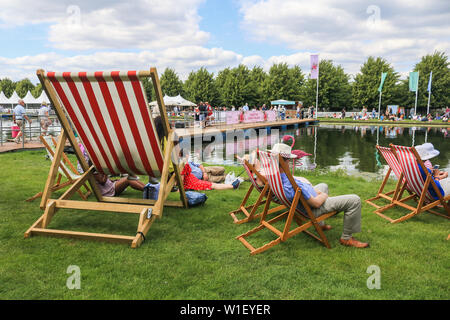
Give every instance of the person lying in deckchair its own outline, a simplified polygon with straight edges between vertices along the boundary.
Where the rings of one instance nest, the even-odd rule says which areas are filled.
[[[369,243],[361,242],[352,237],[353,233],[361,232],[361,201],[360,197],[354,194],[328,197],[328,186],[322,183],[314,187],[310,184],[297,178],[293,178],[302,191],[302,194],[308,205],[310,206],[315,217],[318,217],[325,213],[333,211],[344,211],[344,226],[340,241],[342,245],[360,248],[365,248],[369,247]],[[294,199],[295,191],[282,167],[280,165],[281,180],[284,192],[290,202]],[[284,144],[275,144],[270,152],[275,153],[280,153],[284,159],[292,157],[290,147]],[[300,201],[297,207],[304,212],[304,210]],[[325,224],[322,228],[328,229]]]

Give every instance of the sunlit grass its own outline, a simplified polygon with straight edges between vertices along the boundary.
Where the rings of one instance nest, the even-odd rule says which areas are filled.
[[[204,206],[188,209],[165,208],[162,219],[154,223],[147,236],[146,242],[138,249],[132,249],[127,246],[97,242],[39,237],[24,239],[23,234],[42,213],[37,200],[31,203],[23,201],[42,189],[46,179],[50,162],[44,158],[45,150],[0,154],[0,290],[0,299],[448,299],[450,284],[448,275],[449,247],[450,241],[446,241],[450,225],[448,220],[426,213],[402,223],[393,225],[373,214],[373,208],[364,203],[362,232],[355,235],[359,240],[371,242],[371,248],[360,250],[341,246],[338,241],[342,231],[342,214],[327,221],[334,228],[326,233],[333,249],[328,250],[315,240],[302,233],[259,255],[250,256],[248,251],[235,237],[256,226],[257,221],[235,226],[228,212],[237,208],[249,186],[245,181],[238,190],[207,192],[208,200]],[[83,231],[117,233],[133,235],[137,226],[137,216],[115,213],[100,213],[60,210],[49,227]],[[349,177],[342,173],[322,173],[318,171],[303,174],[314,183],[327,182],[332,195],[356,193],[364,200],[375,195],[381,181],[368,182],[360,178]],[[69,290],[65,285],[69,276],[66,272],[69,265],[78,265],[81,271],[81,290]],[[381,290],[369,290],[365,284],[369,276],[367,269],[372,264],[381,268]],[[259,234],[254,241],[262,242],[273,239],[273,235],[267,232]],[[137,192],[128,189],[125,195],[140,197]],[[389,214],[399,217],[404,211],[392,210]],[[238,173],[242,172],[240,167],[226,167]],[[394,180],[388,186],[394,188]],[[255,192],[251,199],[256,200]]]

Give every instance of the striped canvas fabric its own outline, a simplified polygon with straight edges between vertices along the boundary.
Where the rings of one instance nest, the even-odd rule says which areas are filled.
[[[80,72],[76,73],[66,72],[61,73],[49,72],[46,75],[54,89],[66,114],[69,118],[86,149],[90,158],[97,170],[106,174],[114,175],[126,173],[134,175],[147,175],[155,177],[160,177],[163,167],[163,157],[160,144],[148,106],[147,98],[142,84],[136,71],[121,72],[115,71],[111,72]]]
[[[425,181],[423,179],[421,175],[415,155],[412,151],[412,147],[408,147],[395,145],[392,145],[392,147],[395,151],[404,174],[406,180],[408,185],[412,190],[414,192],[419,195],[421,194],[424,188]],[[435,201],[427,189],[426,194],[426,201],[431,202]]]
[[[262,151],[259,151],[259,153],[261,164],[270,187],[276,198],[280,200],[281,203],[287,207],[291,207],[291,204],[286,197],[284,192],[280,173],[279,168],[279,162],[278,155],[276,155]]]
[[[388,165],[392,170],[397,178],[398,179],[399,179],[402,172],[402,168],[401,168],[400,164],[390,148],[386,147],[377,146],[377,148],[380,152],[386,161]]]
[[[254,187],[256,189],[260,192],[262,191],[261,187],[257,184],[255,179],[250,169],[245,163],[246,162],[242,162],[242,164],[250,180],[250,181]]]

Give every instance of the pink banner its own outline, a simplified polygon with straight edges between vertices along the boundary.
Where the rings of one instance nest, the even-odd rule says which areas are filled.
[[[248,111],[244,113],[244,117],[243,122],[246,123],[260,122],[264,121],[264,113],[260,111]]]
[[[230,111],[226,112],[226,124],[238,124],[240,121],[240,111]]]
[[[265,111],[266,117],[266,121],[276,121],[276,112],[274,111]]]

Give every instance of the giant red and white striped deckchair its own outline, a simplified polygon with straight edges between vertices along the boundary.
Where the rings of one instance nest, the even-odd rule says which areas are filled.
[[[106,72],[65,72],[61,73],[37,71],[38,77],[53,106],[60,121],[62,128],[58,143],[41,202],[44,213],[30,228],[25,234],[26,238],[32,235],[45,235],[69,237],[127,243],[134,247],[140,246],[156,217],[161,218],[164,206],[188,207],[178,165],[171,157],[174,144],[174,134],[169,125],[156,69],[151,67],[150,71]],[[47,228],[55,212],[60,208],[69,209],[134,213],[140,215],[136,235],[128,236],[56,230]],[[99,191],[93,176],[94,169],[108,175],[128,174],[133,175],[147,175],[153,177],[161,177],[160,192],[157,200],[153,200],[113,197],[104,197]],[[58,169],[58,165],[67,138],[72,147],[85,173],[57,200],[51,199],[52,187]],[[150,111],[142,80],[149,77],[152,79],[167,142],[163,153]],[[67,200],[88,180],[98,202],[76,201]],[[76,139],[73,130],[75,130],[84,146],[93,164],[89,168]],[[181,201],[166,201],[174,184],[178,185]],[[168,180],[170,160],[173,164],[174,174]]]
[[[299,233],[304,232],[322,243],[328,248],[330,248],[329,243],[323,231],[318,223],[336,214],[335,211],[327,213],[316,218],[312,212],[310,207],[302,195],[302,191],[297,185],[291,173],[288,165],[280,155],[261,151],[258,152],[260,160],[270,189],[262,216],[258,226],[237,237],[250,251],[252,255],[262,252],[294,236]],[[245,238],[264,229],[267,229],[276,234],[277,238],[269,242],[258,248],[254,248]],[[276,196],[279,200],[288,210],[283,212],[272,219],[266,221],[270,202],[273,196]],[[280,170],[280,165],[295,189],[295,195],[291,203],[287,198],[283,189]],[[283,230],[279,230],[272,224],[286,217],[286,219]],[[306,212],[302,212],[296,207],[300,200]],[[314,226],[319,236],[317,236],[306,229]],[[299,225],[291,230],[291,225],[293,220]]]
[[[379,189],[376,196],[364,201],[378,209],[373,212],[381,217],[391,222],[391,223],[395,223],[399,221],[399,219],[393,219],[383,214],[382,212],[394,206],[393,201],[395,199],[404,202],[409,200],[413,198],[418,198],[416,194],[409,189],[406,180],[403,174],[402,168],[395,155],[389,147],[384,147],[377,145],[376,147],[387,163],[389,167],[388,171],[385,176]],[[394,190],[384,193],[384,189],[392,171],[394,173],[398,180],[396,187]],[[390,203],[382,207],[372,202],[382,198],[388,200]],[[402,198],[402,196],[405,190],[409,192],[409,196]]]
[[[390,144],[391,149],[398,160],[409,189],[417,195],[419,199],[416,207],[406,204],[403,200],[397,199],[393,199],[392,204],[395,206],[399,206],[411,210],[406,214],[395,222],[404,221],[422,212],[426,211],[443,217],[450,218],[450,207],[448,203],[450,199],[450,195],[444,196],[440,191],[434,180],[421,159],[415,148]],[[446,214],[442,214],[432,209],[435,208],[441,204]],[[430,192],[429,187],[432,187],[438,198],[438,200],[435,199]],[[423,179],[419,167],[420,167],[426,175],[426,179]]]
[[[261,217],[262,213],[256,214],[256,212],[260,206],[264,204],[264,197],[267,201],[267,196],[269,192],[269,186],[265,177],[259,172],[255,169],[253,165],[249,163],[246,159],[242,159],[241,163],[245,170],[250,180],[251,184],[248,190],[241,203],[237,209],[229,213],[233,219],[235,224],[240,224],[251,221],[257,218]],[[259,194],[257,201],[251,205],[247,205],[248,200],[253,190],[256,190]],[[286,207],[280,203],[275,199],[271,198],[273,202],[280,204],[273,208],[269,209],[268,215],[269,214],[279,211]],[[264,187],[262,187],[256,182],[255,175],[263,183]],[[242,212],[246,218],[238,219],[236,215]]]

